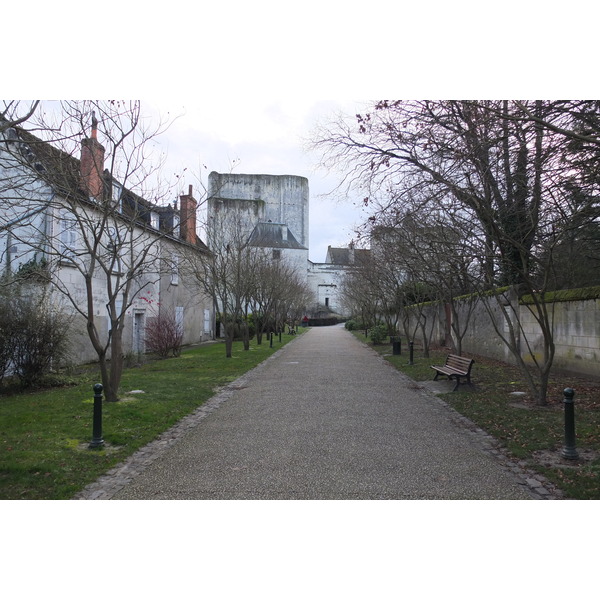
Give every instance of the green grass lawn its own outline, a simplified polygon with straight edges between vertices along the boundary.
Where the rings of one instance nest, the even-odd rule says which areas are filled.
[[[103,430],[104,448],[93,450],[87,448],[92,436],[93,384],[99,381],[94,369],[87,369],[77,377],[78,385],[7,395],[5,388],[0,396],[0,499],[68,499],[108,470],[154,439],[215,394],[216,390],[234,380],[263,361],[294,337],[283,335],[281,345],[275,336],[272,349],[264,339],[261,345],[252,344],[250,351],[244,351],[241,342],[235,342],[232,359],[226,359],[224,344],[219,342],[186,350],[177,358],[149,362],[139,367],[125,370],[120,387],[121,401],[114,403],[103,402]],[[128,394],[134,390],[143,390],[144,394]]]
[[[547,406],[541,407],[534,403],[518,369],[504,363],[472,355],[476,361],[471,372],[473,386],[461,385],[458,391],[440,395],[444,401],[497,439],[515,457],[527,462],[529,467],[541,473],[561,489],[566,497],[581,499],[600,499],[600,382],[580,377],[557,375],[552,376]],[[398,369],[416,381],[431,380],[435,374],[429,366],[443,364],[448,351],[437,349],[431,351],[429,358],[423,358],[421,348],[415,345],[413,366],[408,364],[408,344],[403,339],[401,355],[393,355],[391,344],[370,345]],[[569,461],[559,457],[564,444],[564,417],[563,390],[568,387],[575,389],[575,418],[577,446],[581,461]],[[510,394],[516,391],[526,392],[525,396],[516,397]],[[368,342],[361,332],[353,332],[360,340]]]

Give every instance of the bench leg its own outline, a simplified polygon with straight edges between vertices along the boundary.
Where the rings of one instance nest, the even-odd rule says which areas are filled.
[[[460,384],[460,377],[456,376],[458,377],[455,377],[456,382],[455,386],[452,392],[457,391],[457,390]]]

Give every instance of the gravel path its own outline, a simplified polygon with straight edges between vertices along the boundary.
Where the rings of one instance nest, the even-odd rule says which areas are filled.
[[[555,492],[539,478],[505,457],[492,440],[436,397],[431,391],[407,378],[342,327],[313,328],[291,342],[251,372],[243,376],[165,434],[79,494],[78,499],[520,499],[552,498]]]

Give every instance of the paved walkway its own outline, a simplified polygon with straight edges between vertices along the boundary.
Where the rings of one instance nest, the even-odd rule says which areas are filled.
[[[554,498],[553,489],[542,479],[506,458],[490,438],[440,400],[430,390],[411,381],[341,327],[313,328],[282,348],[261,365],[239,379],[169,431],[83,491],[78,499],[523,499]]]

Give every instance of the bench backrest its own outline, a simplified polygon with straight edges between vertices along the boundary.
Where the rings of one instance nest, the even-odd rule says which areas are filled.
[[[447,356],[446,362],[446,366],[450,367],[459,371],[467,373],[470,369],[475,360],[469,358],[451,354]]]

